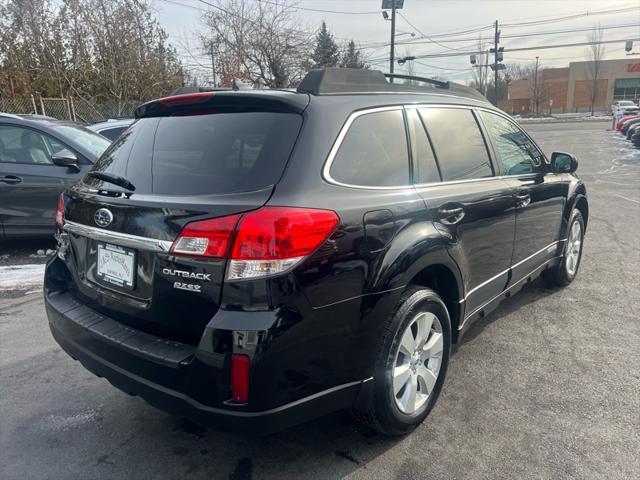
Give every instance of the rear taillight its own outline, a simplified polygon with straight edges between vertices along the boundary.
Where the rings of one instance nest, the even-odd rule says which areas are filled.
[[[231,358],[231,377],[232,401],[248,403],[249,385],[250,360],[249,356],[241,354],[233,354]]]
[[[171,253],[221,258],[225,257],[233,237],[227,278],[231,280],[261,277],[281,273],[290,269],[322,244],[335,229],[340,219],[334,211],[287,207],[265,207],[243,215],[236,215],[189,223],[184,228],[171,248]]]
[[[239,214],[202,221],[192,222],[185,226],[178,237],[174,242],[171,248],[172,253],[187,255],[193,255],[220,258],[224,258],[227,253],[231,236],[240,217]]]
[[[62,193],[59,197],[55,216],[55,224],[56,224],[58,228],[62,229],[64,225],[64,209],[65,207],[63,194]]]
[[[333,231],[340,220],[335,212],[327,210],[281,207],[266,207],[247,214],[241,219],[233,247],[227,277],[229,279],[239,279],[252,278],[281,273],[291,268],[321,245]]]

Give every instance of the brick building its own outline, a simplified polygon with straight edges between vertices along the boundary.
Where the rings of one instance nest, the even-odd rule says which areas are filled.
[[[539,94],[538,99],[538,111],[542,113],[585,112],[590,110],[593,84],[589,72],[590,62],[570,62],[569,67],[541,69],[538,73]],[[601,64],[601,71],[598,82],[594,111],[608,111],[614,100],[632,100],[636,102],[640,101],[640,59],[625,59],[603,60]],[[534,79],[530,77],[513,81],[509,86],[507,103],[504,107],[506,111],[513,113],[523,113],[535,111],[534,86]]]

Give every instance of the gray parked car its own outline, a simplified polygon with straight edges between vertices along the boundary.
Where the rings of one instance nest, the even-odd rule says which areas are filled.
[[[110,144],[108,139],[75,123],[34,115],[16,115],[0,113],[0,239],[45,237],[54,235],[56,206],[61,192],[83,177],[89,169]]]
[[[109,119],[105,121],[86,126],[89,129],[107,138],[113,142],[117,138],[136,120],[128,117],[123,119]]]

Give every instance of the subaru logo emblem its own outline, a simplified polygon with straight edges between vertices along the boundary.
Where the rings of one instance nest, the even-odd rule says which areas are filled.
[[[111,211],[106,208],[101,208],[95,212],[94,216],[94,220],[97,225],[101,227],[106,227],[112,223],[113,219],[113,215]]]

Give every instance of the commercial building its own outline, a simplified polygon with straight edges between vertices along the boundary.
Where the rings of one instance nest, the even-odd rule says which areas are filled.
[[[569,67],[540,69],[536,79],[534,75],[527,78],[512,81],[509,86],[507,104],[502,108],[513,113],[537,112],[542,113],[586,112],[591,110],[591,97],[595,87],[594,110],[600,112],[609,111],[614,100],[627,100],[640,101],[640,60],[636,58],[601,60],[597,83],[593,81],[592,62],[570,62]]]

